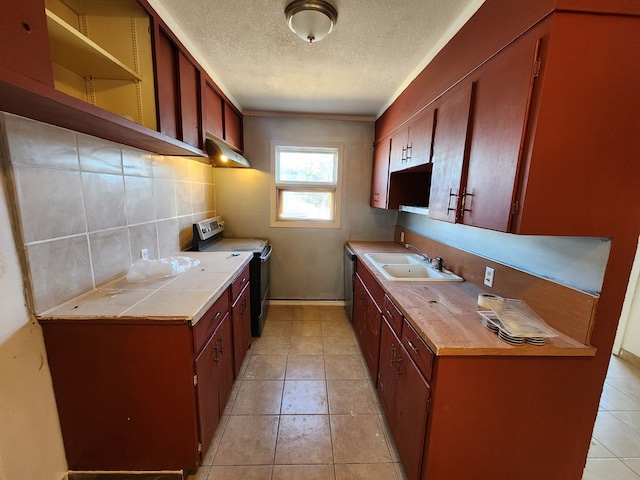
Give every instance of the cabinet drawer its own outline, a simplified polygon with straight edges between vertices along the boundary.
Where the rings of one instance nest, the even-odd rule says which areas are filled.
[[[425,378],[430,382],[434,354],[405,318],[404,318],[402,329],[402,342],[407,351]]]
[[[366,267],[359,262],[357,262],[356,266],[356,270],[366,288],[369,292],[380,310],[384,303],[384,292],[382,288],[374,277],[369,271]]]
[[[229,311],[229,289],[226,289],[193,328],[193,335],[194,349],[197,354],[200,350],[214,331],[217,326],[224,318]]]
[[[250,277],[250,272],[249,265],[247,265],[233,282],[231,286],[231,298],[233,303],[241,293],[245,286],[249,283]]]
[[[403,316],[401,312],[387,295],[385,295],[384,298],[383,314],[394,331],[396,335],[400,336],[402,332]]]

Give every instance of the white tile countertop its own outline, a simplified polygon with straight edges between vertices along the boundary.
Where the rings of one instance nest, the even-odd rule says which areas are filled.
[[[133,318],[185,320],[195,324],[231,284],[235,278],[250,261],[254,253],[242,252],[184,252],[177,255],[196,258],[200,264],[177,276],[138,282],[131,282],[122,277],[73,299],[57,307],[38,315],[39,321],[109,319],[128,319]]]

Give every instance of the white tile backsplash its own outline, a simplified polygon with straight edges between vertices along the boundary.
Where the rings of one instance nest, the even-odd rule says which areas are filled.
[[[87,232],[87,218],[83,198],[81,175],[79,171],[58,170],[41,167],[15,165],[13,170],[20,209],[24,238],[26,243],[73,235]]]
[[[94,285],[88,245],[88,240],[86,235],[67,237],[44,242],[27,245],[27,250],[36,310],[42,312],[52,308],[84,292],[91,290]]]
[[[153,180],[149,178],[130,176],[125,176],[125,205],[127,221],[128,225],[152,221],[155,221],[155,206],[153,188]]]
[[[179,239],[178,218],[157,222],[158,239],[159,257],[162,258],[171,255],[180,250]]]
[[[78,170],[79,166],[77,143],[75,132],[59,128],[55,128],[43,123],[36,122],[10,114],[3,113],[4,120],[11,160],[12,164],[24,164],[45,166],[51,168],[60,168]]]
[[[78,134],[78,145],[80,164],[82,170],[88,172],[119,174],[123,174],[122,159],[121,147],[117,144],[86,135]]]
[[[122,156],[123,172],[126,176],[130,176],[153,177],[153,164],[152,162],[153,154],[141,150],[124,147],[122,150]]]
[[[125,209],[125,203],[124,180],[122,175],[117,175],[93,173],[82,173],[84,192],[84,196],[87,213],[89,232],[117,227],[121,227],[126,225]]]
[[[151,260],[171,255],[191,245],[192,223],[216,214],[213,167],[186,158],[162,156],[9,114],[0,113],[5,135],[0,142],[6,142],[15,182],[16,206],[19,210],[31,277],[31,286],[37,313],[48,310],[126,273],[132,261],[138,260],[140,249],[147,249]]]
[[[132,262],[132,257],[130,249],[129,234],[128,228],[123,227],[121,228],[99,232],[89,235],[91,255],[95,284],[100,285],[113,280],[125,274]]]
[[[129,227],[129,232],[131,253],[131,257],[133,262],[140,258],[140,250],[147,249],[149,259],[159,259],[158,246],[158,237],[156,223],[154,222]]]
[[[191,182],[181,181],[175,181],[177,215],[190,215],[193,213],[192,198],[192,186]],[[194,185],[196,192],[198,186]]]
[[[156,219],[160,220],[174,217],[177,216],[175,183],[173,180],[161,179],[154,179],[154,194]]]

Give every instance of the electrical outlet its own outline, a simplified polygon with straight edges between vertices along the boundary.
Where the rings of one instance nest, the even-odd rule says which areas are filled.
[[[493,286],[494,276],[494,269],[490,267],[486,267],[485,271],[484,280],[484,285],[491,287]]]
[[[148,249],[145,248],[140,250],[140,258],[145,260],[148,259]]]
[[[404,242],[404,232],[401,232],[400,235],[400,240],[403,244]]]

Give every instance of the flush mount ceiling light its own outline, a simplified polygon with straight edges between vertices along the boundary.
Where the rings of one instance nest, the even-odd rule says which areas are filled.
[[[285,10],[285,16],[291,30],[304,40],[310,43],[317,42],[321,40],[331,32],[337,20],[338,15],[336,9],[330,4],[323,0],[308,1],[304,0],[295,0],[288,5]]]

